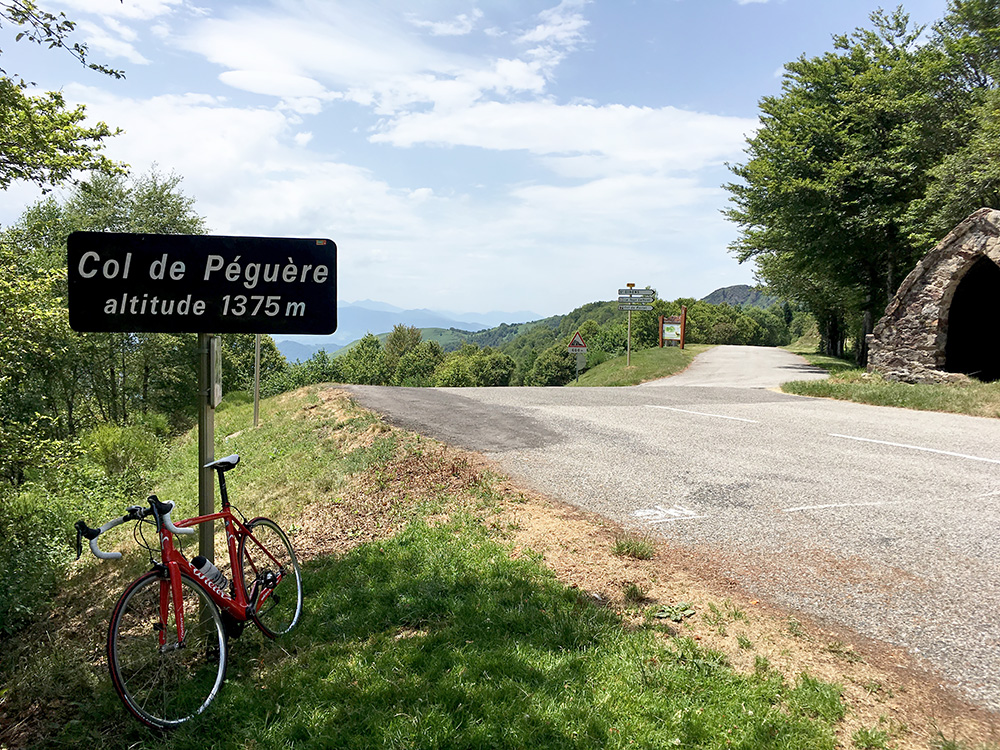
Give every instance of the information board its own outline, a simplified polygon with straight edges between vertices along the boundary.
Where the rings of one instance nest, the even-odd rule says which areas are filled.
[[[75,232],[68,239],[68,276],[70,325],[76,332],[258,333],[267,334],[329,334],[337,330],[336,245],[331,240],[321,239]]]

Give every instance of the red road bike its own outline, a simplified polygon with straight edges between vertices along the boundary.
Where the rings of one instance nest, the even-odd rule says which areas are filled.
[[[174,505],[150,495],[147,508],[131,505],[125,514],[93,530],[82,521],[77,522],[77,559],[82,551],[82,538],[88,539],[92,553],[102,559],[119,559],[122,553],[101,551],[97,544],[98,536],[121,524],[134,520],[136,541],[150,552],[151,570],[131,583],[120,597],[111,615],[107,643],[108,662],[114,688],[129,711],[140,721],[154,728],[172,728],[201,714],[215,698],[226,676],[229,638],[238,636],[250,620],[270,639],[289,632],[301,616],[303,596],[300,568],[288,537],[274,521],[262,516],[248,520],[229,504],[224,473],[236,467],[240,456],[232,455],[206,465],[218,473],[222,511],[174,522],[169,518]],[[174,535],[195,535],[197,525],[223,521],[229,557],[232,582],[206,576],[174,546]],[[155,526],[158,542],[150,545],[143,532],[147,526]]]

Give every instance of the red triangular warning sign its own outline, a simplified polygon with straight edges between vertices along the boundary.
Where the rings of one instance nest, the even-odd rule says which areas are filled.
[[[583,340],[579,332],[576,332],[573,337],[569,345],[571,347],[577,347],[586,348],[586,345]]]

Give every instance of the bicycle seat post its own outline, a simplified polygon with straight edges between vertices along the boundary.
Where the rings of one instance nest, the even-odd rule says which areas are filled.
[[[224,473],[224,469],[220,468],[217,471],[219,482],[221,504],[223,509],[227,509],[230,507]]]

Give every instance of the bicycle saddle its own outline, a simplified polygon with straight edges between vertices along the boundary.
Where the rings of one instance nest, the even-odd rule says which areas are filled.
[[[240,462],[240,456],[236,454],[233,454],[214,461],[204,466],[204,468],[216,469],[221,472],[227,471],[235,467]]]

